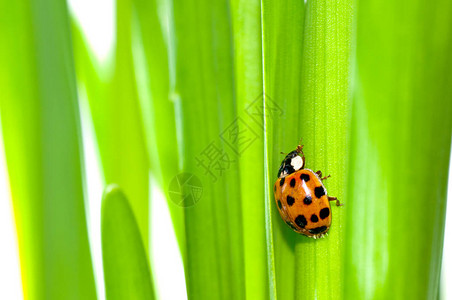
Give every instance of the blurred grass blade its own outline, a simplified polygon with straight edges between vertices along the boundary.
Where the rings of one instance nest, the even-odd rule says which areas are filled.
[[[388,1],[359,1],[357,22],[355,91],[354,98],[352,142],[348,204],[346,265],[345,299],[435,299],[438,295],[444,227],[447,182],[452,126],[452,5],[451,1]]]
[[[168,51],[170,47],[166,45],[163,33],[165,27],[160,24],[157,11],[162,9],[157,0],[133,0],[136,9],[137,17],[136,27],[132,27],[132,31],[136,33],[132,37],[134,65],[136,71],[139,95],[151,170],[169,200],[168,187],[179,168],[179,149],[177,139],[175,118],[176,114],[174,102],[170,97],[170,90],[169,57]],[[183,210],[172,201],[167,201],[170,210],[176,234],[180,247],[185,247],[184,218]],[[186,253],[185,249],[181,248],[181,252]]]
[[[0,1],[0,84],[2,92],[0,103],[5,150],[18,234],[24,294],[25,299],[95,299],[96,295],[87,235],[82,180],[80,128],[69,28],[66,3],[62,1],[43,0],[39,1]]]
[[[303,124],[300,120],[301,104],[301,73],[304,14],[304,2],[291,0],[282,2],[264,0],[262,3],[264,71],[266,120],[267,147],[269,164],[269,201],[271,210],[274,236],[275,275],[278,299],[294,299],[295,283],[295,242],[299,236],[283,222],[274,204],[273,191],[273,186],[279,166],[284,156],[279,153],[293,151],[300,140]]]
[[[236,147],[236,141],[230,139],[226,129],[234,127],[236,112],[233,90],[231,25],[229,18],[230,11],[227,0],[203,1],[187,1],[175,0],[172,4],[174,14],[170,19],[175,23],[172,38],[175,42],[176,62],[176,82],[173,100],[178,110],[177,128],[181,128],[181,171],[193,174],[199,178],[202,183],[202,196],[196,205],[185,209],[185,226],[186,241],[185,267],[189,299],[243,299],[245,295],[243,275],[242,232],[239,181]]]
[[[127,0],[117,0],[117,29],[116,46],[113,66],[100,66],[89,49],[78,26],[73,26],[75,61],[79,83],[86,91],[102,163],[103,172],[106,183],[118,183],[129,198],[141,232],[145,246],[148,247],[148,227],[149,165],[139,103],[137,93],[133,65],[131,45],[131,33],[132,3]],[[107,71],[113,69],[112,74]]]
[[[161,172],[156,174],[161,184],[169,182],[178,166],[178,152],[175,123],[175,113],[174,104],[169,97],[169,71],[168,52],[159,20],[157,12],[157,0],[148,1],[146,0],[134,0],[134,5],[136,6],[140,36],[136,44],[142,46],[144,53],[143,61],[144,63],[144,70],[147,74],[145,83],[149,89],[149,93],[148,98],[142,100],[142,107],[144,118],[147,122],[147,130],[152,138],[148,138],[148,142],[151,155],[155,155],[152,160],[155,165],[155,169]],[[143,66],[135,64],[137,69]]]
[[[344,215],[349,206],[344,199],[346,183],[348,149],[347,134],[349,130],[350,100],[350,66],[353,10],[352,9],[353,0],[330,1],[312,0],[307,2],[304,27],[301,91],[302,95],[300,116],[301,130],[306,158],[306,167],[315,171],[320,170],[326,175],[331,174],[332,177],[324,182],[329,194],[345,202],[345,207],[336,207],[332,202],[332,225],[326,238],[318,240],[310,239],[301,236],[297,237],[295,249],[296,257],[295,273],[296,283],[295,299],[342,299],[344,272],[342,258],[344,254]]]
[[[102,205],[102,243],[104,272],[105,276],[106,296],[108,300],[137,299],[153,299],[155,298],[147,256],[137,223],[127,199],[119,187],[113,184],[106,187]]]

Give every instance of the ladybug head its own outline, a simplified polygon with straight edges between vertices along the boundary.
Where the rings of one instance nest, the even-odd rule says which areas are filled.
[[[285,177],[288,175],[297,171],[304,168],[305,162],[305,158],[302,150],[303,146],[302,145],[298,145],[296,149],[288,154],[286,156],[282,162],[279,169],[278,173],[278,177],[280,178]]]

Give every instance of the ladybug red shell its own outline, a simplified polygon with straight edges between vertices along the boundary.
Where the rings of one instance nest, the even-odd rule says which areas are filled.
[[[275,184],[274,189],[275,200],[280,214],[282,218],[294,231],[312,238],[320,238],[326,235],[331,225],[331,212],[330,201],[336,201],[337,206],[341,205],[336,197],[329,197],[322,181],[330,176],[322,177],[321,171],[313,172],[312,170],[304,168],[305,158],[302,150],[303,146],[298,146],[297,149],[289,153],[282,162],[278,174],[278,178]]]

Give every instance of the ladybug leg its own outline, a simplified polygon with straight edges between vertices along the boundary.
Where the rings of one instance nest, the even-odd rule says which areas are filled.
[[[322,180],[322,181],[327,179],[328,178],[332,176],[330,175],[328,175],[320,179]]]
[[[332,176],[330,175],[328,175],[324,177],[322,177],[322,173],[320,170],[315,173],[320,177],[322,181],[327,179],[328,178]]]
[[[343,206],[342,202],[341,204],[340,201],[336,198],[338,197],[332,197],[328,196],[328,200],[331,201],[336,201],[336,206]]]

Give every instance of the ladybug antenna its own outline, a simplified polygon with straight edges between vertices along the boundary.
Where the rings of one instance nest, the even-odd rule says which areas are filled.
[[[297,152],[297,153],[301,154],[302,160],[302,168],[304,168],[305,164],[305,156],[303,152],[303,145],[301,145],[301,139],[300,141],[300,145],[298,145],[296,150]]]
[[[303,150],[302,150],[304,146],[302,145],[298,145],[296,149],[297,152],[303,154]]]

